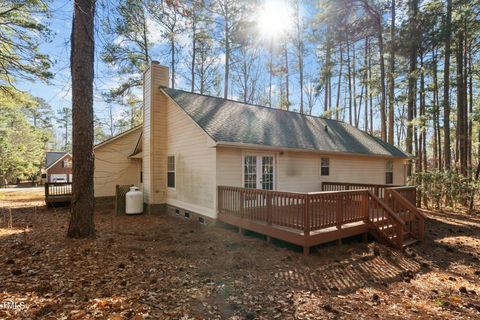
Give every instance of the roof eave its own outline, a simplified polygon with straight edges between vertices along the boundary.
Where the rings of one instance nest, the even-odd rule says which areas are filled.
[[[283,151],[298,152],[313,153],[334,155],[357,156],[373,158],[378,158],[405,159],[411,159],[407,155],[403,156],[399,156],[379,154],[367,154],[347,152],[320,150],[310,149],[296,148],[282,147],[266,145],[256,144],[252,144],[237,142],[222,141],[218,141],[215,145],[217,147],[229,147],[247,149],[258,149],[274,151]]]
[[[94,150],[100,147],[116,140],[117,139],[137,130],[143,128],[143,123],[139,125],[138,125],[123,132],[118,134],[99,143],[93,147]]]

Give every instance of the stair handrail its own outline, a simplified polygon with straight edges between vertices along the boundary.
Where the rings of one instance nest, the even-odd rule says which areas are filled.
[[[397,201],[413,213],[419,221],[419,233],[418,235],[419,239],[417,240],[423,241],[424,237],[424,223],[425,221],[428,217],[409,201],[402,196],[399,192],[394,189],[396,188],[390,188],[385,191],[389,193],[397,200]]]
[[[378,204],[382,207],[388,216],[393,219],[396,223],[395,227],[396,237],[396,242],[392,239],[376,225],[374,221],[372,221],[369,213],[368,218],[370,224],[374,226],[378,232],[380,232],[385,239],[394,245],[396,245],[400,250],[403,246],[403,230],[406,225],[405,223],[395,212],[370,190],[366,190],[368,195]]]
[[[403,226],[405,226],[405,222],[383,201],[378,197],[371,191],[370,190],[366,190],[372,198],[382,206],[392,218],[402,225]]]

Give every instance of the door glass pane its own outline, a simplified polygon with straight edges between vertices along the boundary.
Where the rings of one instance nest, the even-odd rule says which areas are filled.
[[[247,188],[256,188],[257,186],[257,160],[256,156],[245,156],[244,159],[244,187]]]
[[[262,189],[269,190],[273,190],[273,157],[271,156],[263,156],[262,159]]]

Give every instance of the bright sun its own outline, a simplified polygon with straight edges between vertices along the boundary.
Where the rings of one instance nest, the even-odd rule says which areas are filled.
[[[261,34],[268,38],[272,38],[280,36],[290,28],[292,19],[292,15],[290,7],[286,1],[282,0],[265,0],[258,17],[258,27]]]

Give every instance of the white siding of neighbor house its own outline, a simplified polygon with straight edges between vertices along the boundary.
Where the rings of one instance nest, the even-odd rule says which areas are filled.
[[[139,128],[94,149],[95,159],[94,187],[95,197],[115,196],[115,185],[121,185],[132,184],[139,185],[139,178],[138,169],[140,160],[135,160],[127,158],[132,154],[143,128]]]
[[[195,123],[182,109],[169,99],[167,117],[167,155],[171,155],[175,156],[175,189],[167,188],[167,204],[183,208],[212,218],[216,218],[216,170],[216,150],[212,146],[213,142],[209,136],[200,128]],[[167,176],[167,170],[161,174]]]
[[[321,191],[321,182],[325,181],[376,184],[385,184],[386,158],[340,155],[323,155],[319,153],[297,152],[269,152],[262,150],[251,150],[235,148],[219,147],[217,151],[217,184],[222,185],[242,187],[242,158],[243,154],[267,153],[274,154],[276,167],[275,174],[275,189],[281,191],[310,192]],[[394,159],[394,184],[404,185],[405,181],[404,174],[404,159]],[[330,157],[330,176],[321,176],[320,169],[321,157]]]

